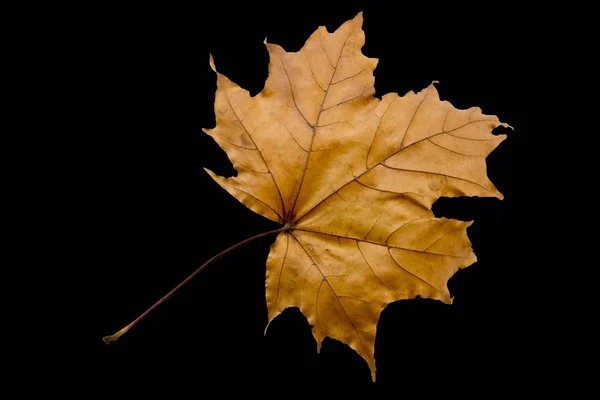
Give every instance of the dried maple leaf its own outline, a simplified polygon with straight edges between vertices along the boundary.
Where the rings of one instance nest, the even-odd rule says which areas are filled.
[[[282,228],[252,237],[216,255],[131,323],[113,335],[103,337],[108,344],[115,341],[214,260],[249,241],[272,234],[279,234],[267,258],[266,295],[269,323],[287,307],[299,307],[310,323],[319,350],[326,336],[345,342],[366,360],[375,381],[374,342],[379,315],[386,305],[397,300],[419,297],[453,302],[446,284],[456,271],[477,261],[465,230],[471,223],[434,216],[430,206],[440,197],[471,196],[502,197],[487,177],[485,159],[506,137],[490,134],[493,129],[503,124],[494,116],[484,115],[478,107],[460,111],[446,101],[441,101],[433,84],[419,93],[411,92],[400,98],[395,92],[375,99],[373,73],[378,60],[365,57],[361,52],[364,41],[361,13],[331,34],[322,26],[310,37],[300,51],[291,54],[274,44],[266,44],[270,55],[269,75],[263,90],[254,97],[218,72],[215,102],[216,128],[205,130],[225,151],[237,171],[237,177],[223,178],[207,170],[213,179],[246,206],[257,213],[282,224]],[[217,72],[211,56],[210,65]]]
[[[366,360],[375,381],[374,341],[379,314],[391,302],[418,296],[452,303],[447,282],[457,270],[477,261],[465,230],[472,223],[433,216],[431,206],[440,197],[470,196],[503,197],[486,176],[485,157],[505,139],[505,135],[492,135],[491,130],[503,124],[494,116],[484,115],[478,107],[460,111],[446,101],[441,101],[433,84],[419,93],[411,92],[400,98],[395,92],[375,99],[373,73],[378,60],[363,56],[362,13],[332,33],[321,27],[313,33],[300,51],[290,54],[277,45],[266,43],[270,57],[269,74],[264,89],[254,97],[218,72],[218,86],[215,99],[216,128],[204,130],[226,151],[238,174],[227,179],[207,170],[214,180],[251,210],[284,225],[271,249],[267,262],[266,293],[269,323],[287,307],[299,307],[310,323],[319,350],[323,339],[328,336],[346,343]],[[211,67],[216,70],[211,56]]]

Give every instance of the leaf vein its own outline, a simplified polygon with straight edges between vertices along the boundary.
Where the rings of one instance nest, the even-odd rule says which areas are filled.
[[[229,98],[225,92],[225,97],[229,106],[233,112],[239,122],[257,150],[271,177],[273,182],[277,189],[280,198],[282,209],[282,214],[285,215],[285,204],[283,198],[282,193],[278,184],[274,177],[274,176],[271,170],[262,153],[258,148],[254,139],[240,119],[236,111],[231,103]],[[282,219],[282,217],[279,212],[276,212],[278,216]]]
[[[287,240],[286,241],[286,248],[284,256],[282,262],[280,270],[278,279],[276,297],[274,303],[275,307],[277,304],[278,298],[280,290],[280,286],[281,278],[285,264],[285,263],[287,256],[289,244],[289,235],[285,235]]]
[[[307,232],[312,233],[343,238],[348,239],[369,243],[377,245],[384,247],[396,249],[405,251],[409,251],[427,254],[440,255],[457,258],[469,258],[467,257],[450,254],[429,252],[429,251],[413,249],[394,245],[386,243],[382,243],[374,241],[356,237],[325,232],[310,229],[302,228],[294,228],[295,231]]]
[[[294,202],[290,211],[290,216],[293,215],[304,181],[306,172],[310,158],[310,154],[312,150],[313,145],[317,127],[321,114],[323,110],[323,106],[328,96],[332,81],[335,76],[339,62],[341,58],[341,55],[349,37],[351,36],[355,29],[353,29],[348,36],[344,42],[340,51],[340,54],[336,63],[335,67],[332,66],[334,69],[331,76],[326,90],[324,94],[323,98],[314,126],[311,125],[312,129],[312,135],[309,150],[306,159],[302,177],[300,183]],[[323,50],[327,56],[324,48]],[[289,81],[289,75],[288,78]]]
[[[446,295],[436,287],[424,279],[410,271],[401,265],[394,257],[389,248],[388,247],[388,252],[392,260],[402,269],[411,275],[415,277],[434,289],[442,295],[443,297],[448,298],[448,296]]]
[[[235,190],[237,190],[246,194],[250,196],[256,200],[263,204],[273,211],[276,215],[278,215],[280,219],[283,219],[279,212],[275,210],[275,209],[265,202],[259,198],[252,194],[244,190],[234,187],[233,186],[224,184],[224,186],[229,187]]]
[[[360,71],[359,72],[355,74],[344,78],[339,80],[332,83],[332,86],[342,82],[353,78],[359,75],[363,72],[369,69],[369,67],[366,67]]]
[[[455,151],[445,147],[435,142],[429,138],[427,138],[428,141],[434,145],[444,150],[460,155],[472,157],[480,155],[478,154],[468,154]]]
[[[383,163],[400,152],[411,147],[419,144],[424,140],[443,134],[447,134],[451,132],[459,130],[469,125],[480,122],[486,121],[490,121],[490,119],[483,119],[481,120],[470,121],[463,125],[445,132],[439,132],[432,135],[426,138],[421,139],[405,147],[401,147],[397,150],[382,160],[366,170],[360,174],[339,187],[338,191],[345,187],[349,184],[354,181],[358,181],[359,178],[374,169],[378,165],[386,165]],[[312,212],[318,208],[325,200],[333,195],[333,194],[327,196],[310,209],[303,214],[296,218],[294,222],[296,224],[305,217]],[[488,191],[493,193],[492,191],[482,186],[481,187]],[[463,179],[456,177],[450,177],[457,179]],[[419,172],[425,172],[424,170]],[[443,176],[445,175],[439,174]],[[389,166],[386,167],[390,168]]]
[[[327,282],[335,297],[351,324],[356,333],[357,336],[366,355],[370,358],[372,358],[365,345],[359,332],[344,306],[341,302],[339,298],[340,297],[326,277],[320,269],[314,259],[306,249],[295,235],[291,234],[305,253],[306,253],[321,273],[323,277],[317,295],[317,322],[318,320],[318,295],[323,281]]]
[[[377,280],[389,289],[406,296],[406,293],[398,291],[398,290],[390,286],[386,283],[376,274],[374,270],[370,264],[367,260],[361,248],[360,249],[359,241],[355,239],[355,242],[359,251],[360,252],[363,259]]]
[[[480,184],[476,182],[466,179],[458,177],[445,174],[428,171],[416,170],[408,169],[393,167],[390,166],[385,164],[381,164],[383,167],[394,170],[409,172],[429,174],[440,176],[445,176],[443,177],[455,179],[470,183],[480,187],[485,190],[489,192],[493,193],[493,191],[489,189],[486,188]]]

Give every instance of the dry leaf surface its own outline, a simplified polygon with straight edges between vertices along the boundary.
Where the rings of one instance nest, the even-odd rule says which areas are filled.
[[[363,55],[361,50],[365,40],[361,13],[331,34],[322,26],[314,32],[299,52],[287,52],[278,45],[266,43],[270,57],[269,74],[264,89],[254,97],[219,73],[215,100],[216,128],[204,130],[225,150],[238,173],[236,177],[224,178],[206,170],[217,183],[254,212],[291,227],[276,238],[267,261],[266,292],[269,323],[287,307],[299,307],[310,323],[319,350],[323,339],[328,336],[346,343],[366,360],[375,379],[374,341],[379,314],[391,302],[418,296],[452,303],[447,283],[454,273],[476,261],[465,229],[472,223],[433,216],[431,206],[439,197],[471,196],[502,197],[487,177],[485,159],[504,139],[506,135],[491,135],[492,130],[502,124],[496,116],[484,115],[478,107],[460,110],[441,100],[433,84],[420,92],[400,96],[392,92],[379,99],[375,97],[373,72],[378,60]],[[216,70],[211,56],[211,67]]]

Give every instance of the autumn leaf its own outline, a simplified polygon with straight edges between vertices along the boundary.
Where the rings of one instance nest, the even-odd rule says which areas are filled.
[[[269,73],[264,89],[254,97],[218,72],[215,102],[216,128],[205,130],[226,152],[237,172],[237,177],[224,178],[206,170],[216,182],[251,210],[285,226],[278,233],[267,260],[266,293],[269,323],[287,307],[298,307],[311,324],[318,351],[324,338],[331,337],[347,344],[366,360],[375,381],[374,341],[380,312],[391,302],[418,297],[436,299],[449,304],[453,302],[446,283],[458,270],[474,263],[476,259],[465,231],[472,223],[435,217],[430,207],[438,198],[462,196],[503,197],[487,177],[485,159],[506,137],[490,133],[502,124],[496,116],[486,115],[477,107],[461,110],[440,99],[434,83],[418,93],[410,92],[403,96],[392,92],[376,99],[373,73],[378,61],[363,55],[361,49],[365,42],[361,13],[332,33],[319,26],[299,52],[287,52],[278,45],[266,43],[270,58]],[[209,64],[216,71],[212,56]]]
[[[300,51],[291,54],[275,44],[265,43],[270,56],[269,73],[264,89],[254,97],[218,72],[215,100],[216,128],[204,130],[225,150],[237,172],[236,177],[224,178],[206,170],[216,182],[253,211],[281,224],[281,228],[249,238],[215,255],[127,326],[102,340],[112,344],[211,263],[231,251],[261,237],[278,234],[267,259],[266,296],[269,323],[287,307],[298,307],[310,323],[319,351],[324,338],[330,337],[347,344],[365,359],[375,380],[374,344],[377,324],[382,310],[391,302],[418,297],[436,299],[448,304],[453,303],[446,283],[456,272],[476,262],[466,231],[471,222],[436,217],[430,208],[439,197],[474,196],[503,198],[487,177],[485,159],[506,137],[490,133],[498,126],[509,126],[476,107],[460,110],[441,100],[434,84],[417,93],[411,92],[401,96],[393,92],[376,99],[373,73],[378,60],[363,56],[364,35],[361,13],[331,34],[322,26],[312,34]],[[211,56],[209,65],[217,72]]]

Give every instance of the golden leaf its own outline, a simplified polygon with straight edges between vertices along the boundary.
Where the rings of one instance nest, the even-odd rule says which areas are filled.
[[[218,86],[215,99],[216,128],[204,130],[226,151],[238,174],[227,179],[207,170],[214,180],[246,206],[257,213],[287,226],[273,244],[267,261],[266,290],[269,323],[287,307],[299,307],[310,323],[319,350],[323,339],[328,336],[346,343],[366,360],[375,379],[374,341],[380,312],[391,302],[418,296],[452,303],[447,283],[457,270],[468,266],[477,261],[465,230],[472,223],[434,217],[430,207],[439,197],[471,196],[502,197],[487,177],[485,157],[505,139],[505,135],[492,135],[491,131],[502,124],[497,117],[483,114],[478,107],[460,111],[446,101],[441,101],[433,84],[418,93],[411,92],[402,97],[393,92],[376,99],[373,72],[378,61],[363,55],[362,13],[330,34],[323,26],[312,34],[300,51],[291,54],[275,44],[266,43],[270,58],[268,79],[263,90],[254,97],[218,72]],[[211,67],[216,70],[211,56]]]

